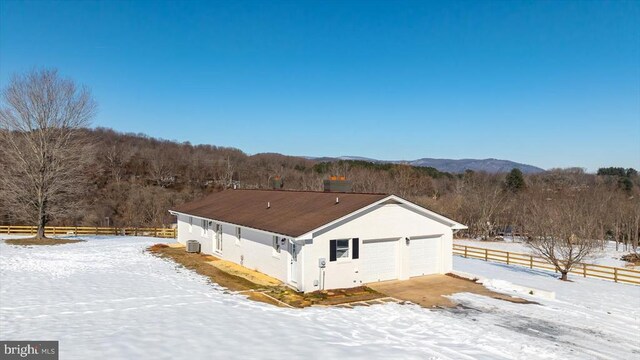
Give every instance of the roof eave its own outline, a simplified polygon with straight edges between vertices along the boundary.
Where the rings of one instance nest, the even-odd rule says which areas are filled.
[[[171,214],[176,216],[179,215],[183,215],[212,221],[228,225],[241,227],[272,235],[274,235],[289,238],[298,238],[299,236],[288,234],[279,233],[263,229],[261,229],[240,224],[232,223],[229,222],[198,215],[185,213],[173,210],[168,210]]]

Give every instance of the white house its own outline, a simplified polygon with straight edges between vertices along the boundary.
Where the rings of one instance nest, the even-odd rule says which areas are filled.
[[[178,219],[178,241],[183,244],[188,240],[197,240],[201,245],[201,251],[264,273],[278,279],[299,291],[310,292],[318,290],[355,287],[366,283],[448,272],[452,270],[452,238],[454,231],[467,228],[461,224],[394,195],[274,190],[254,190],[234,189],[212,194],[200,200],[185,204],[169,211]]]

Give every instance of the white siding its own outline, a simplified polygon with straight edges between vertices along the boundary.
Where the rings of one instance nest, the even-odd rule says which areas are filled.
[[[452,270],[452,231],[450,227],[402,204],[386,204],[377,206],[365,212],[313,234],[313,237],[295,239],[298,253],[297,262],[291,265],[289,238],[283,246],[278,257],[273,255],[272,234],[248,228],[242,227],[242,240],[236,245],[236,226],[223,223],[223,255],[215,254],[215,221],[210,227],[208,234],[202,237],[199,219],[194,217],[193,228],[190,233],[188,216],[178,215],[178,241],[183,244],[190,239],[201,241],[202,251],[256,270],[276,278],[306,292],[316,291],[322,288],[326,289],[345,288],[359,286],[369,281],[385,280],[390,278],[407,279],[411,276],[411,242],[420,240],[411,240],[407,243],[406,238],[437,237],[438,248],[430,247],[424,260],[435,259],[438,263],[425,266],[426,271],[445,273]],[[360,259],[351,258],[330,261],[329,246],[330,240],[360,238]],[[380,248],[366,248],[369,239],[396,239],[384,249]],[[319,258],[326,258],[327,267],[322,271],[318,265]],[[396,260],[392,262],[381,260],[384,252]],[[297,283],[291,283],[292,270],[297,274]],[[350,251],[354,251],[352,241]],[[419,258],[414,255],[414,262]],[[393,246],[394,252],[388,247]]]
[[[236,226],[222,223],[223,254],[215,253],[215,220],[203,237],[200,218],[194,218],[192,229],[189,233],[189,216],[179,215],[178,220],[178,242],[185,245],[187,240],[196,240],[200,242],[202,253],[213,255],[263,273],[287,283],[289,267],[289,256],[286,245],[282,249],[280,254],[273,256],[272,235],[267,233],[244,227],[241,230],[242,239],[237,244],[236,237]]]
[[[323,276],[318,266],[318,258],[326,258],[327,266],[324,272],[324,288],[327,289],[359,286],[376,277],[368,269],[373,267],[363,263],[367,261],[366,256],[365,244],[360,245],[360,258],[330,262],[329,243],[331,239],[358,238],[363,241],[374,239],[399,239],[396,244],[397,255],[389,254],[397,257],[397,279],[408,279],[410,271],[410,251],[406,241],[406,237],[440,236],[440,244],[437,255],[438,261],[436,268],[436,273],[445,273],[452,270],[452,231],[450,227],[417,212],[402,204],[387,204],[378,206],[371,210],[314,235],[312,244],[305,245],[304,292],[319,290],[322,285]],[[381,269],[381,279],[386,277],[387,270]]]

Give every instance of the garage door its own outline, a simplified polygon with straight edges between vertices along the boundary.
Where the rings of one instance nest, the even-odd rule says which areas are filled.
[[[364,283],[397,279],[397,250],[398,238],[392,239],[363,240],[363,243],[360,256],[362,276]]]
[[[438,262],[441,239],[440,237],[434,238],[429,238],[411,239],[409,248],[410,254],[410,269],[409,274],[411,277],[438,273]]]

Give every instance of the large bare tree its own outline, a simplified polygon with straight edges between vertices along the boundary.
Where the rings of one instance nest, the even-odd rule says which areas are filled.
[[[591,200],[590,194],[586,191],[574,191],[570,193],[542,191],[526,203],[526,217],[525,224],[529,239],[528,244],[536,254],[543,258],[552,265],[561,275],[561,280],[567,280],[568,273],[577,265],[596,251],[600,243],[597,239],[598,231],[598,214],[593,210],[595,206]]]
[[[2,197],[13,213],[37,223],[38,229],[36,238],[44,238],[44,227],[52,217],[68,214],[82,189],[82,166],[89,155],[88,143],[82,136],[81,129],[87,127],[95,114],[97,106],[88,89],[77,85],[71,80],[62,78],[56,70],[36,70],[20,75],[15,75],[2,93],[0,103],[0,165],[2,172],[0,179]]]

